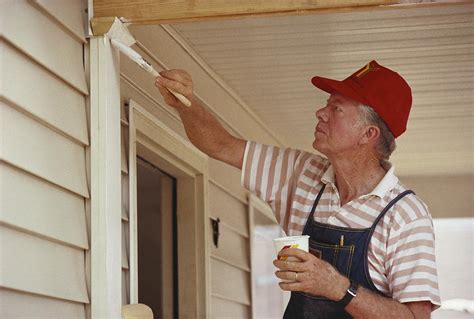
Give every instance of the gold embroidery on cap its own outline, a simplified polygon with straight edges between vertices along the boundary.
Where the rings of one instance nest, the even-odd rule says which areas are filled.
[[[370,61],[369,63],[359,70],[355,75],[358,78],[360,78],[366,75],[370,72],[373,71],[378,70],[378,68],[374,66]]]

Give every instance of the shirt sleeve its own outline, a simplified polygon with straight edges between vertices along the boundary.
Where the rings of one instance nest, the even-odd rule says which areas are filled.
[[[388,275],[390,290],[394,299],[402,303],[420,301],[430,301],[432,304],[432,310],[436,309],[441,305],[439,292],[437,271],[435,255],[435,240],[432,219],[424,203],[419,200],[411,198],[401,204],[400,227],[395,227],[390,236],[389,241],[390,248],[388,253],[391,258],[388,259]]]
[[[241,182],[244,188],[253,193],[265,202],[269,203],[274,212],[276,218],[286,233],[288,233],[287,225],[286,221],[288,220],[294,195],[299,177],[310,163],[318,160],[323,161],[320,156],[307,152],[287,148],[283,149],[278,147],[265,145],[250,141],[248,141],[246,145],[242,170]]]

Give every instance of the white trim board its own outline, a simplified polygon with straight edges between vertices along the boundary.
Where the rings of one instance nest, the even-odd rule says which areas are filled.
[[[210,230],[208,211],[208,157],[196,149],[193,145],[173,131],[134,101],[129,100],[129,159],[130,201],[130,279],[131,303],[138,302],[137,231],[137,209],[136,200],[137,182],[136,159],[138,155],[154,165],[177,179],[178,245],[178,272],[179,282],[178,293],[179,313],[180,317],[200,318],[209,316],[210,306],[210,284],[209,267],[210,253],[206,235]]]
[[[121,172],[120,139],[120,86],[118,53],[113,50],[108,40],[103,37],[98,37],[90,39],[90,70],[91,86],[90,105],[91,141],[90,145],[91,159],[91,318],[121,318],[121,281],[122,277],[121,270]]]

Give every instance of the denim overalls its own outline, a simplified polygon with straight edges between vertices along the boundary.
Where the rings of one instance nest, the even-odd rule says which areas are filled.
[[[369,275],[368,262],[368,249],[371,238],[377,224],[389,209],[399,200],[407,194],[413,193],[413,191],[408,190],[400,194],[386,206],[376,219],[370,228],[360,229],[353,229],[325,224],[314,221],[313,217],[317,205],[325,189],[325,184],[317,196],[303,231],[303,235],[309,235],[309,249],[312,254],[330,263],[343,275],[353,280],[363,287],[384,296],[375,286]],[[328,299],[299,292],[292,292],[290,300],[284,314],[284,319],[303,318],[338,318],[336,319],[352,318],[349,314],[334,301]]]

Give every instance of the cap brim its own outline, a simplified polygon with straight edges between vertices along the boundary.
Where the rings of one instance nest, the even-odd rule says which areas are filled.
[[[315,75],[311,81],[313,85],[322,90],[330,94],[339,94],[364,104],[369,105],[369,103],[364,97],[359,94],[350,86],[342,81],[339,81],[321,77]]]

